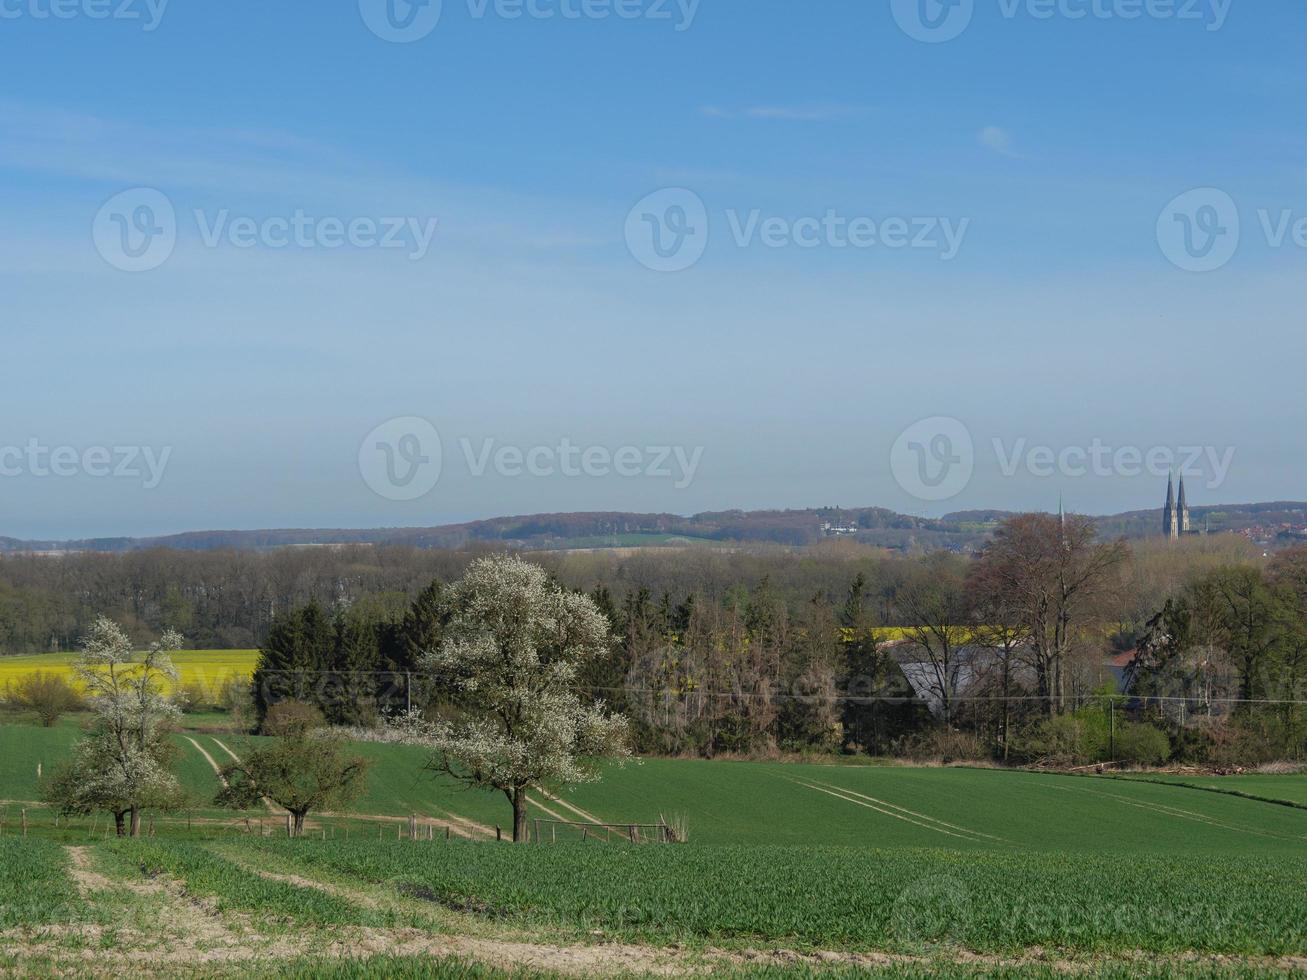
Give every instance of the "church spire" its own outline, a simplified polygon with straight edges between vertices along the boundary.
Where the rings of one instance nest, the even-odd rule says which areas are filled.
[[[1173,539],[1179,537],[1179,523],[1177,519],[1178,514],[1175,495],[1174,474],[1168,474],[1168,484],[1167,495],[1163,518],[1163,532],[1166,537]]]

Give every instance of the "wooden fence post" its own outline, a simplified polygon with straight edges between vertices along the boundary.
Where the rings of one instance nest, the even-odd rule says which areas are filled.
[[[497,842],[502,842],[502,828],[498,825],[496,825],[496,838]]]

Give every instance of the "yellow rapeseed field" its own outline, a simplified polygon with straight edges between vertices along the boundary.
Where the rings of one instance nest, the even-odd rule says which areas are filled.
[[[258,657],[258,650],[187,650],[174,653],[172,658],[179,671],[182,687],[198,686],[207,693],[217,694],[232,680],[248,680],[252,676]],[[78,654],[61,654],[0,656],[0,695],[10,682],[32,673],[43,672],[65,675],[72,684],[79,684],[72,666]]]

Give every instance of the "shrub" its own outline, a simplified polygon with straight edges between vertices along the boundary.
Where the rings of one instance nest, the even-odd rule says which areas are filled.
[[[1139,765],[1154,766],[1160,765],[1169,759],[1171,754],[1171,743],[1166,733],[1149,724],[1143,723],[1126,722],[1118,725],[1115,740],[1115,761],[1131,762]]]
[[[82,697],[62,675],[46,672],[36,672],[9,683],[6,699],[17,707],[33,711],[38,715],[44,727],[53,727],[63,714],[82,707]]]
[[[917,762],[939,762],[945,764],[964,761],[990,761],[993,757],[993,753],[983,740],[968,732],[940,728],[906,738],[899,744],[897,753]]]
[[[1104,761],[1107,753],[1107,725],[1097,724],[1082,711],[1076,714],[1061,715],[1041,721],[1012,740],[1012,755],[1027,761],[1063,767],[1084,764],[1094,761]]]
[[[1200,759],[1218,768],[1251,768],[1287,759],[1302,758],[1305,747],[1295,725],[1287,724],[1282,716],[1267,711],[1247,716],[1233,716],[1208,723],[1201,728],[1202,737],[1195,749]]]
[[[256,713],[252,688],[248,680],[232,680],[224,687],[221,697],[221,707],[228,713],[232,727],[237,731],[249,731],[253,726]]]
[[[182,686],[177,695],[183,711],[190,713],[213,710],[219,707],[212,696],[208,693],[207,686],[198,681],[192,681]]]
[[[269,707],[262,727],[262,734],[272,736],[282,736],[322,728],[326,724],[324,715],[316,706],[296,700],[285,700],[277,703]]]
[[[1013,753],[1023,760],[1064,767],[1105,762],[1125,762],[1143,765],[1159,765],[1171,756],[1171,742],[1166,733],[1148,723],[1128,721],[1117,712],[1114,735],[1108,714],[1100,706],[1091,706],[1074,713],[1054,717],[1038,723],[1013,741]]]

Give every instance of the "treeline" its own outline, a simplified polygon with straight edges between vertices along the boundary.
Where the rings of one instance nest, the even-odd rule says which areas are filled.
[[[353,545],[246,551],[194,551],[159,549],[118,554],[80,553],[58,556],[0,555],[0,654],[71,652],[101,614],[121,624],[139,645],[151,641],[170,628],[181,632],[192,649],[251,649],[263,644],[278,616],[313,601],[332,613],[367,598],[404,605],[434,579],[454,581],[473,559],[504,547],[488,545],[449,550],[386,546]],[[884,551],[844,541],[831,541],[800,550],[762,545],[730,550],[700,548],[610,552],[542,552],[531,555],[568,587],[588,591],[600,585],[618,596],[644,588],[655,596],[699,594],[723,602],[765,578],[793,610],[817,593],[841,596],[856,573],[863,573],[873,594],[897,575],[904,562]]]
[[[584,555],[551,562],[554,578],[590,596],[612,625],[610,652],[590,665],[578,682],[584,695],[628,716],[640,752],[705,755],[787,752],[861,752],[1069,763],[1103,761],[1161,762],[1174,757],[1231,764],[1304,755],[1303,706],[1287,703],[1307,693],[1307,551],[1285,552],[1266,563],[1208,543],[1132,551],[1121,541],[1102,540],[1089,519],[1025,515],[1007,521],[976,559],[940,553],[920,559],[874,559],[850,550],[837,562],[828,555],[699,555],[687,565]],[[332,722],[366,726],[385,713],[417,708],[439,716],[452,680],[419,671],[422,653],[440,647],[447,611],[437,579],[408,604],[374,596],[333,610],[314,601],[277,618],[269,631],[254,686],[261,710],[282,698],[315,702]],[[827,576],[831,584],[803,594],[799,589]],[[1119,674],[1132,686],[1119,694]]]
[[[1216,761],[1239,764],[1303,757],[1307,748],[1307,641],[1307,547],[1296,547],[1278,553],[1265,563],[1220,566],[1192,576],[1147,624],[1139,643],[1131,691],[1157,714],[1178,725],[1185,740],[1194,741]],[[1214,723],[1213,714],[1228,715],[1240,723],[1231,726]]]
[[[119,623],[139,646],[172,629],[182,633],[191,649],[252,649],[263,643],[278,616],[312,601],[333,612],[364,600],[403,606],[434,578],[453,580],[475,553],[364,546],[345,547],[293,548],[266,551],[188,552],[162,549],[121,554],[84,553],[53,557],[22,555],[0,557],[0,653],[73,652],[101,614]]]
[[[1237,758],[1303,755],[1302,705],[1307,656],[1307,552],[1292,549],[1266,560],[1233,535],[1135,545],[1106,539],[1088,519],[1025,515],[1006,521],[981,554],[904,557],[841,540],[802,549],[662,549],[531,554],[559,584],[592,596],[612,624],[613,647],[580,678],[586,694],[630,716],[639,751],[709,755],[782,751],[866,751],[1099,761],[1135,737],[1138,757]],[[168,551],[0,559],[0,646],[11,653],[73,650],[101,612],[122,623],[138,648],[175,629],[191,648],[258,647],[264,652],[255,692],[263,707],[283,697],[317,701],[334,723],[361,724],[410,705],[440,711],[443,681],[415,670],[422,652],[439,646],[444,615],[440,584],[455,581],[484,549],[444,551],[383,546],[198,553]],[[1117,723],[1146,725],[1165,738],[1116,728]],[[1132,686],[1125,698],[1113,698],[1123,672]]]

